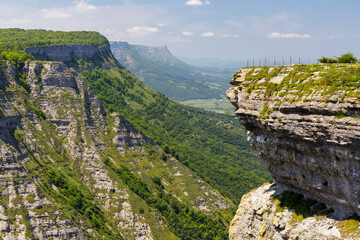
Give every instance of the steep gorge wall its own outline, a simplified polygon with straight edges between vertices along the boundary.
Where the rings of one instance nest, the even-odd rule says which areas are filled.
[[[236,108],[236,115],[248,131],[248,139],[253,147],[258,151],[262,161],[271,173],[279,189],[288,189],[319,200],[335,210],[333,217],[340,218],[356,213],[360,215],[360,106],[358,82],[355,73],[349,77],[348,82],[355,78],[353,87],[348,84],[329,92],[330,86],[315,85],[323,79],[331,79],[336,73],[334,69],[327,70],[325,66],[303,68],[296,66],[294,67],[250,68],[240,69],[229,83],[235,86],[228,90],[227,95],[231,102]],[[346,66],[337,72],[343,71],[345,77],[350,69]],[[302,89],[307,83],[310,87]]]
[[[66,182],[74,182],[80,191],[91,197],[93,203],[105,214],[102,225],[109,228],[111,233],[120,233],[126,239],[177,239],[174,233],[170,231],[166,221],[159,211],[151,207],[112,172],[104,161],[104,156],[109,156],[110,160],[127,166],[133,174],[151,186],[151,177],[158,176],[166,191],[191,208],[195,208],[210,216],[219,216],[222,211],[228,212],[233,205],[174,158],[170,158],[166,163],[160,159],[161,148],[155,144],[153,140],[135,129],[123,116],[115,113],[108,113],[84,81],[81,75],[61,61],[69,60],[71,56],[80,57],[85,55],[95,61],[111,65],[115,68],[117,63],[111,63],[111,51],[108,59],[101,59],[101,54],[108,54],[107,50],[99,50],[78,55],[70,48],[58,56],[54,47],[50,51],[40,50],[46,58],[54,55],[55,61],[41,61],[27,62],[22,66],[17,68],[8,62],[0,61],[0,216],[0,232],[5,239],[28,239],[32,238],[45,239],[86,239],[90,238],[101,239],[93,225],[70,204],[70,200],[63,196],[62,190],[53,184],[46,176],[51,169],[62,176]],[[68,205],[64,204],[61,199],[65,199]],[[152,150],[151,157],[147,150]]]
[[[104,47],[100,48],[96,46],[88,45],[54,45],[56,46],[40,47],[31,47],[26,49],[26,53],[34,56],[36,60],[48,61],[52,61],[69,62],[75,59],[90,59],[96,57],[99,53],[103,54],[109,52],[110,52],[110,46],[108,45]]]

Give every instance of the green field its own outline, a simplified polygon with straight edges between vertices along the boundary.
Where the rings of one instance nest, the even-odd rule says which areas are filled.
[[[233,114],[234,110],[234,107],[228,100],[224,95],[222,99],[196,99],[183,101],[179,101],[179,103],[184,105],[201,109],[208,111],[217,113],[222,114]]]

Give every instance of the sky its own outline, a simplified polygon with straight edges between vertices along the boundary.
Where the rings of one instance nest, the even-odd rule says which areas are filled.
[[[181,56],[187,58],[207,58],[227,60],[240,60],[266,58],[270,59],[283,57],[288,58],[316,59],[322,56],[333,57],[350,51],[360,58],[360,0],[301,0],[296,1],[282,0],[158,0],[150,1],[136,0],[0,0],[0,28],[14,28],[60,30],[64,31],[81,30],[97,31],[104,35],[111,41],[126,41],[132,44],[155,46],[161,46],[166,45],[175,56]]]

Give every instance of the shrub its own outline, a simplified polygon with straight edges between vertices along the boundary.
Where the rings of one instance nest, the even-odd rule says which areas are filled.
[[[19,130],[15,130],[14,132],[14,136],[16,140],[21,141],[25,140],[24,139],[24,133],[23,132]]]
[[[37,118],[41,119],[46,120],[46,116],[44,112],[40,109],[35,107],[32,107],[33,110]]]
[[[110,158],[106,156],[104,157],[103,158],[103,163],[107,165],[109,165],[110,161]]]
[[[163,152],[162,151],[161,157],[160,157],[162,161],[165,161],[165,163],[168,159],[167,155]]]

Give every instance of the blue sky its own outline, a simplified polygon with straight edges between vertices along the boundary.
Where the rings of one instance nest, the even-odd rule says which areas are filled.
[[[195,58],[240,59],[289,56],[315,59],[321,56],[332,56],[341,54],[349,51],[360,57],[359,43],[360,39],[360,0],[304,0],[300,1],[278,0],[255,0],[251,1],[235,0],[156,0],[152,1],[138,0],[61,0],[0,0],[0,27],[39,28],[58,30],[93,30],[102,33],[110,40],[127,41],[132,44],[150,45],[154,46],[167,45],[169,49],[174,55]]]

